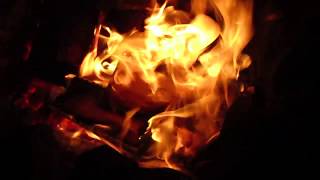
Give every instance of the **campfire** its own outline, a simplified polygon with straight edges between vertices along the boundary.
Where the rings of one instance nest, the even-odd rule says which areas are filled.
[[[105,24],[98,24],[95,29],[93,39],[92,48],[84,58],[78,75],[70,74],[66,75],[67,86],[59,89],[58,94],[52,98],[51,113],[48,118],[58,133],[60,141],[76,150],[87,150],[105,144],[121,154],[136,161],[141,167],[152,168],[164,167],[186,172],[188,171],[187,165],[198,152],[219,137],[220,131],[223,125],[224,115],[232,103],[242,92],[246,91],[246,85],[238,81],[240,71],[250,66],[251,61],[250,57],[242,52],[252,36],[252,0],[192,0],[189,9],[176,9],[174,1],[167,1],[162,4],[152,3],[147,10],[151,14],[145,21],[144,31],[134,29],[127,33],[119,33],[116,29]]]
[[[273,0],[259,1],[243,0],[90,0],[81,1],[45,0],[37,1],[20,0],[1,3],[0,50],[1,95],[2,159],[5,165],[3,172],[13,179],[21,175],[27,179],[122,179],[254,179],[278,177],[305,177],[313,176],[314,146],[316,142],[315,117],[317,105],[313,105],[317,83],[315,66],[319,31],[317,27],[318,13],[316,3],[296,1],[285,2]]]
[[[236,81],[241,70],[248,67],[251,61],[249,56],[241,52],[250,39],[252,34],[251,20],[252,6],[251,1],[220,0],[204,1],[192,1],[190,12],[175,9],[168,1],[161,5],[155,4],[151,10],[151,15],[145,21],[145,30],[141,32],[134,29],[129,33],[121,34],[106,25],[98,25],[94,33],[94,40],[92,49],[83,60],[78,77],[67,76],[67,78],[79,78],[87,84],[93,83],[101,86],[101,93],[106,93],[107,98],[102,99],[100,103],[110,104],[104,109],[93,101],[83,107],[91,109],[103,109],[102,116],[88,117],[97,121],[91,127],[104,127],[106,134],[102,135],[91,128],[87,131],[82,131],[88,134],[95,133],[91,137],[109,145],[119,152],[136,159],[142,167],[167,167],[182,170],[186,161],[196,155],[198,150],[214,140],[219,134],[222,125],[225,112],[244,86]],[[78,111],[83,111],[81,102],[77,102],[79,107]],[[81,132],[77,131],[72,136],[78,138]]]

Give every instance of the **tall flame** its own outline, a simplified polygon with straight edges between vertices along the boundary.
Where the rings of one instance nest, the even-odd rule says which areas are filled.
[[[180,169],[181,165],[177,159],[194,156],[198,150],[207,144],[219,134],[223,121],[223,115],[227,107],[231,104],[236,92],[240,90],[234,85],[240,70],[248,67],[251,61],[249,56],[241,53],[243,49],[249,41],[252,35],[252,4],[251,0],[192,0],[190,13],[179,10],[164,3],[161,7],[157,5],[152,11],[151,16],[145,20],[145,32],[140,32],[135,30],[128,34],[121,34],[105,26],[99,26],[95,31],[95,44],[93,50],[88,53],[81,66],[80,74],[83,78],[88,79],[104,86],[110,85],[114,91],[129,103],[132,108],[144,109],[159,105],[167,107],[160,113],[156,114],[147,121],[149,125],[147,131],[151,132],[154,143],[150,146],[147,153],[151,160],[141,162],[141,166],[163,166]],[[98,40],[103,43],[106,47],[102,52],[98,54]],[[108,35],[103,35],[102,30],[106,31]],[[209,17],[208,12],[214,14]]]

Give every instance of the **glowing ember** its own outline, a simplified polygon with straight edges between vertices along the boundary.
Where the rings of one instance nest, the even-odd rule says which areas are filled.
[[[122,137],[130,126],[130,119],[137,111],[155,108],[159,106],[166,106],[165,110],[149,119],[147,131],[155,142],[150,146],[145,154],[145,159],[140,161],[140,165],[146,167],[168,167],[180,170],[184,165],[178,159],[189,158],[195,155],[198,150],[207,144],[219,134],[223,121],[223,114],[236,95],[241,89],[235,82],[238,77],[240,70],[248,67],[251,61],[248,55],[241,54],[241,52],[252,36],[251,22],[252,4],[251,0],[193,0],[191,4],[191,12],[176,10],[166,3],[161,6],[155,6],[150,17],[145,20],[145,32],[133,31],[127,34],[120,34],[106,26],[99,26],[95,31],[95,45],[92,51],[87,54],[81,66],[80,76],[103,86],[111,86],[113,90],[132,110],[127,113],[128,118],[124,121]],[[98,54],[98,41],[103,43],[108,47]],[[208,12],[216,14],[214,18],[206,15]],[[103,30],[107,31],[107,35],[102,34]],[[73,134],[74,137],[80,134]]]

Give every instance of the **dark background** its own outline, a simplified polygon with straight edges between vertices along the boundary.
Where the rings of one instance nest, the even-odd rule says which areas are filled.
[[[253,63],[249,69],[242,73],[242,79],[255,86],[256,90],[254,94],[242,96],[236,101],[227,114],[220,138],[199,154],[190,167],[196,179],[227,179],[244,178],[269,179],[298,177],[309,180],[315,169],[312,150],[316,143],[317,103],[316,81],[318,76],[317,72],[319,29],[318,3],[310,1],[259,0],[254,3],[254,18],[255,34],[245,51],[251,55]],[[43,125],[28,126],[24,119],[12,106],[12,100],[16,93],[25,88],[32,78],[36,77],[55,84],[63,84],[65,74],[77,72],[83,57],[90,47],[94,27],[98,22],[101,11],[105,15],[107,23],[116,27],[123,32],[134,26],[141,27],[147,14],[143,9],[147,2],[143,0],[136,1],[122,0],[116,1],[104,0],[0,0],[0,71],[1,147],[1,179],[8,175],[10,179],[21,176],[25,179],[112,179],[116,178],[143,179],[186,179],[190,178],[169,170],[147,170],[138,168],[134,163],[104,147],[93,150],[76,157],[69,154],[59,146],[52,134],[50,127]]]

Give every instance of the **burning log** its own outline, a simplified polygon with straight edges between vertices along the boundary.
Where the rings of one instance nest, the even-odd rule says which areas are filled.
[[[56,99],[53,106],[55,110],[65,114],[68,117],[88,130],[96,134],[98,139],[103,139],[112,147],[118,151],[128,151],[123,153],[130,155],[128,157],[139,156],[143,154],[143,153],[152,141],[150,133],[145,133],[147,126],[147,121],[153,114],[152,112],[131,110],[126,107],[125,104],[116,97],[111,87],[103,87],[80,78],[72,78],[68,83],[65,93]],[[124,149],[119,149],[120,146]]]

